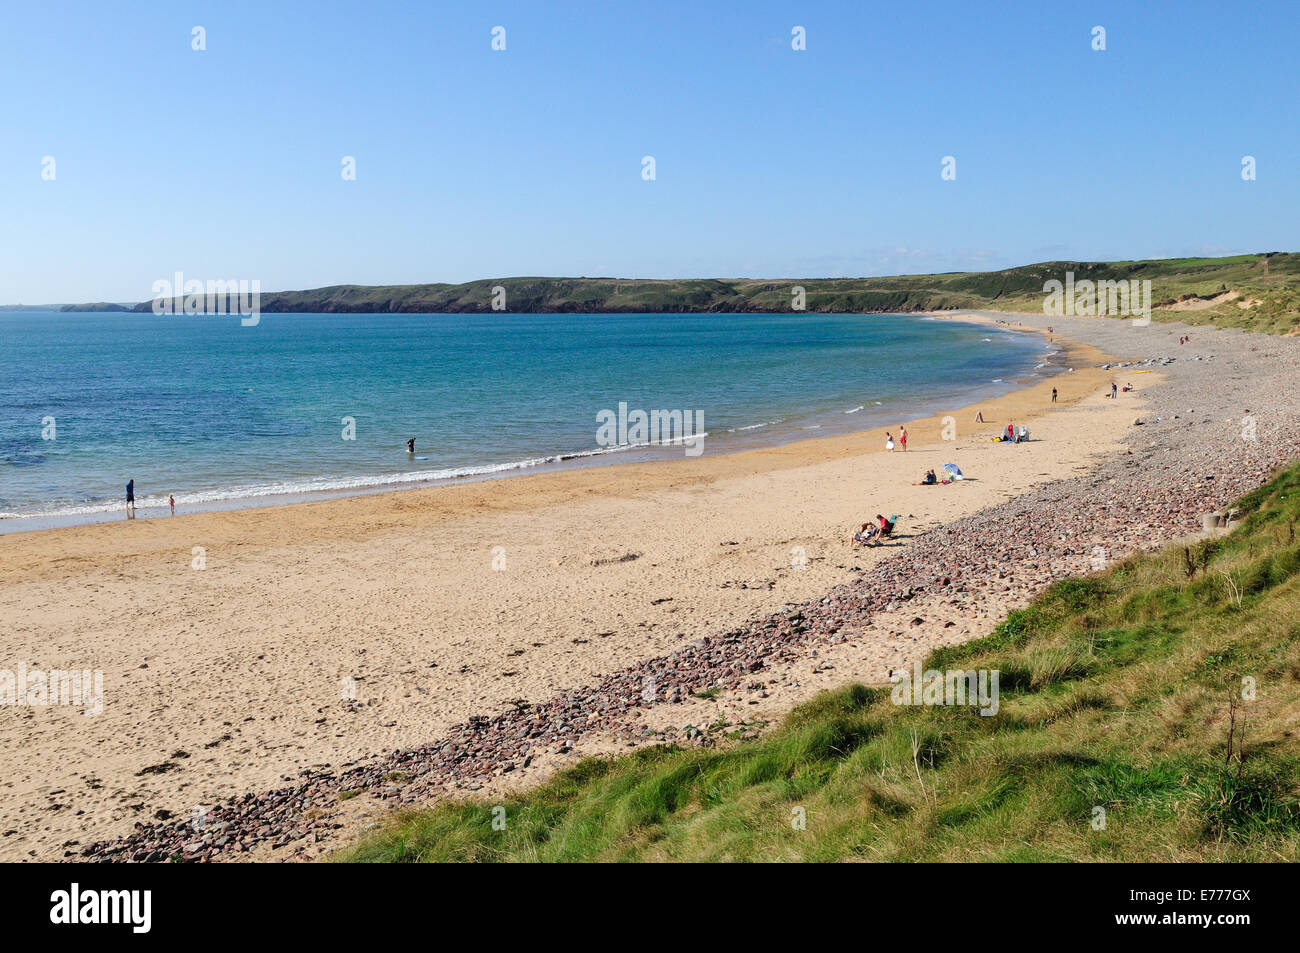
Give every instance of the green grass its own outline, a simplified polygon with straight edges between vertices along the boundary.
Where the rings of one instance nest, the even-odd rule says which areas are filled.
[[[1300,253],[1270,253],[1226,257],[1104,262],[1047,262],[990,272],[841,279],[728,279],[662,280],[523,277],[479,280],[465,283],[391,286],[335,286],[305,291],[266,292],[260,296],[263,312],[377,312],[492,313],[493,287],[504,286],[508,311],[570,313],[791,312],[793,287],[804,287],[808,312],[909,312],[927,310],[982,309],[1041,312],[1044,300],[1043,284],[1050,279],[1063,280],[1068,270],[1079,280],[1152,280],[1152,296],[1157,306],[1192,300],[1210,301],[1230,290],[1242,296],[1232,301],[1221,301],[1204,310],[1156,311],[1153,318],[1195,324],[1215,324],[1278,333],[1300,330]],[[136,306],[138,311],[150,311],[151,301]],[[1245,309],[1238,306],[1241,301],[1258,302]]]
[[[345,861],[647,861],[651,860],[1128,861],[1300,861],[1300,550],[1300,463],[1239,503],[1249,516],[1230,536],[1127,560],[1099,574],[1061,581],[982,640],[933,652],[925,667],[999,670],[1001,674],[1000,713],[986,719],[970,708],[895,706],[887,689],[850,685],[801,705],[767,736],[717,749],[650,748],[617,758],[585,760],[525,795],[503,800],[504,829],[493,828],[495,802],[469,801],[406,813],[333,859]],[[1230,716],[1244,733],[1244,760],[1226,758],[1231,699],[1241,697],[1244,678],[1254,679],[1257,695]],[[1105,830],[1092,826],[1097,808],[1105,810]]]

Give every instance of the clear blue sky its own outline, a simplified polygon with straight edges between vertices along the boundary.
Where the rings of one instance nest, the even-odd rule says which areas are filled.
[[[492,2],[87,2],[6,4],[0,16],[0,257],[0,303],[148,299],[153,281],[181,270],[190,278],[259,278],[265,291],[345,283],[408,283],[523,275],[812,277],[994,268],[1053,258],[1108,259],[1300,249],[1299,17],[1294,3],[1056,3]],[[1257,157],[1258,180],[1241,180],[1241,156]],[[656,157],[657,181],[642,181],[641,156]],[[791,50],[792,26],[807,28],[807,51]],[[357,181],[341,179],[342,156],[356,156]],[[1090,49],[1094,25],[1106,27],[1107,51]],[[192,26],[206,28],[206,51],[191,50]],[[507,50],[493,52],[490,30],[505,26]],[[944,155],[956,157],[956,181],[939,177]],[[42,157],[55,157],[55,181],[41,180]]]

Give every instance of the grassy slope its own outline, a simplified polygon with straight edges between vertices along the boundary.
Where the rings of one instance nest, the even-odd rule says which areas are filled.
[[[1250,517],[1228,537],[1128,560],[1100,574],[1060,582],[1022,611],[1013,612],[990,638],[934,653],[926,667],[1001,670],[1001,712],[985,719],[970,709],[897,707],[885,690],[852,685],[797,708],[771,735],[718,750],[648,749],[615,759],[588,759],[525,796],[505,800],[506,830],[493,831],[490,802],[449,804],[405,815],[337,858],[351,861],[644,860],[1300,860],[1300,541],[1300,469],[1299,463],[1242,502]],[[1245,760],[1226,763],[1229,699],[1240,694],[1244,675],[1256,679],[1258,698],[1245,704]],[[1106,830],[1092,829],[1095,806],[1106,808]],[[793,830],[792,810],[806,810],[807,830]]]
[[[1277,332],[1300,328],[1300,254],[1278,253],[1221,258],[1097,263],[1053,261],[987,273],[960,273],[857,279],[744,279],[650,280],[595,278],[514,278],[483,280],[456,285],[336,286],[305,291],[263,293],[260,306],[264,312],[372,312],[491,313],[492,287],[504,286],[510,312],[790,312],[794,285],[805,287],[808,311],[883,312],[978,308],[1037,311],[1043,307],[1043,282],[1072,270],[1078,279],[1151,279],[1156,304],[1193,296],[1208,298],[1232,289],[1260,303],[1245,311],[1234,302],[1224,302],[1208,310],[1170,312],[1169,318],[1200,324],[1211,322]],[[148,301],[135,310],[150,310]]]

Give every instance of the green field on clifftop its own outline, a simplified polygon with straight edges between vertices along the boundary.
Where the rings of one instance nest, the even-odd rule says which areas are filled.
[[[401,312],[420,313],[492,313],[493,287],[505,288],[506,311],[524,313],[791,312],[794,287],[803,287],[809,312],[907,312],[962,309],[1042,310],[1045,282],[1073,272],[1077,280],[1151,280],[1156,318],[1284,333],[1300,327],[1300,254],[1272,253],[1213,258],[1104,262],[1047,262],[997,271],[851,279],[696,279],[664,280],[522,277],[478,280],[466,283],[387,286],[340,285],[305,291],[263,292],[260,305],[263,313]],[[149,311],[152,303],[144,302],[134,310]]]

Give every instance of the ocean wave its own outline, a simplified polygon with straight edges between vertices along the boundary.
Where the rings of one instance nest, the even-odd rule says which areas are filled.
[[[847,414],[853,414],[864,410],[864,405],[860,405],[850,410],[846,410],[842,413]]]
[[[630,443],[493,464],[355,476],[328,476],[175,494],[177,506],[201,506],[275,496],[290,496],[413,485],[505,473],[630,450],[680,445],[709,435],[704,433],[665,440]],[[41,518],[96,515],[125,509],[124,499],[109,501],[81,502],[26,512],[0,511],[0,519]],[[136,500],[136,509],[168,509],[168,496],[142,496]]]

